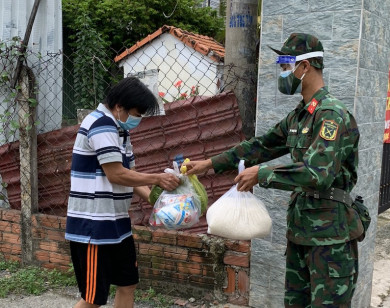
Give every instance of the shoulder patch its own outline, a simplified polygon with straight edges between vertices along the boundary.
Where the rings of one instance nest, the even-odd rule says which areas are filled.
[[[336,122],[329,120],[324,120],[320,131],[320,137],[326,140],[330,141],[334,141],[336,138],[338,129],[338,125]]]

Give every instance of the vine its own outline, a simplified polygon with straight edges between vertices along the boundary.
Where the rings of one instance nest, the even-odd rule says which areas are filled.
[[[74,81],[75,103],[76,108],[81,109],[95,109],[97,106],[104,98],[107,73],[108,64],[106,59],[106,50],[107,44],[101,37],[94,27],[93,27],[91,19],[84,13],[83,15],[79,16],[75,22],[78,29],[76,36],[75,49],[75,54],[73,62],[74,68]]]
[[[13,76],[18,58],[22,56],[26,61],[29,51],[22,53],[22,42],[19,37],[15,37],[8,41],[0,41],[0,146],[13,141],[14,141],[20,127],[17,110],[17,101],[21,88],[18,84],[14,89],[11,85],[12,76]],[[39,102],[35,99],[36,90],[31,70],[25,65],[24,69],[29,75],[31,91],[27,101],[30,107],[35,108]],[[2,180],[1,175],[0,176],[0,200],[9,204],[6,191],[8,184]],[[30,130],[40,122],[36,121],[31,125],[23,128],[26,130]],[[31,113],[27,113],[23,116],[27,117],[31,116]]]

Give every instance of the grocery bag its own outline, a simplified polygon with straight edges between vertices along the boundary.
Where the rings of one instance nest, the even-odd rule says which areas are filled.
[[[207,209],[208,202],[208,198],[206,190],[202,183],[199,180],[196,175],[187,175],[188,179],[192,185],[194,189],[200,200],[201,206],[201,215],[205,214]],[[160,186],[157,185],[153,185],[149,196],[149,204],[154,205],[157,200],[161,194],[162,194],[163,190]],[[186,172],[186,166],[182,165],[180,169],[180,174],[185,174]],[[190,161],[187,157],[184,161],[184,162],[188,162]],[[166,169],[168,172],[172,172],[172,169]]]
[[[235,240],[249,240],[255,238],[263,238],[270,234],[272,225],[272,221],[263,202],[250,192],[239,192],[236,185],[235,185],[210,206],[206,214],[206,218],[208,226],[207,233]],[[239,168],[239,172],[245,169],[244,165],[244,161],[240,161]]]
[[[149,224],[153,227],[164,227],[169,230],[189,228],[198,223],[201,211],[201,201],[189,179],[186,175],[180,173],[177,163],[173,161],[174,169],[165,168],[164,172],[174,174],[180,178],[180,184],[174,191],[165,191],[164,189],[155,202],[151,215],[149,219]]]

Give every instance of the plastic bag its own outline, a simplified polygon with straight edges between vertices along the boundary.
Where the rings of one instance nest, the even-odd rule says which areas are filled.
[[[153,227],[164,227],[170,230],[188,228],[198,223],[201,211],[201,201],[190,181],[187,176],[180,173],[177,163],[173,162],[174,169],[165,169],[164,172],[174,174],[180,178],[180,185],[174,190],[169,192],[164,190],[155,202],[152,213],[149,219],[149,224]]]
[[[208,198],[206,190],[202,183],[199,180],[195,174],[193,175],[188,175],[188,178],[192,185],[200,200],[201,204],[201,215],[202,215],[206,212],[208,204]],[[183,165],[182,165],[180,169],[181,173],[184,174],[187,172],[187,167]],[[191,161],[187,157],[184,161],[184,163]]]
[[[208,202],[208,198],[207,193],[204,186],[203,185],[198,179],[196,175],[189,175],[188,178],[200,200],[201,208],[201,215],[205,214],[205,213],[207,209]],[[157,200],[162,193],[163,189],[157,185],[153,185],[149,197],[149,204],[154,205]],[[181,174],[187,173],[186,172],[186,166],[182,166],[180,169]],[[184,161],[184,162],[188,162],[189,160],[187,157]],[[172,169],[168,169],[171,170],[168,172],[172,172]]]
[[[206,218],[208,225],[208,233],[235,240],[249,240],[255,238],[262,238],[270,234],[272,225],[272,221],[263,202],[250,192],[239,192],[237,189],[237,185],[235,185],[216,201],[208,210],[206,214]],[[240,161],[239,168],[239,173],[244,169],[244,161]]]

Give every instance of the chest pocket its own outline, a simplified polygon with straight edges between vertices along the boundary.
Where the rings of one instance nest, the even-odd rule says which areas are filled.
[[[312,136],[308,134],[290,134],[292,135],[288,135],[286,144],[289,148],[306,149],[311,145],[312,141]]]
[[[312,141],[312,136],[307,134],[301,134],[303,135],[298,135],[297,139],[296,148],[302,149],[306,149],[311,145]]]

